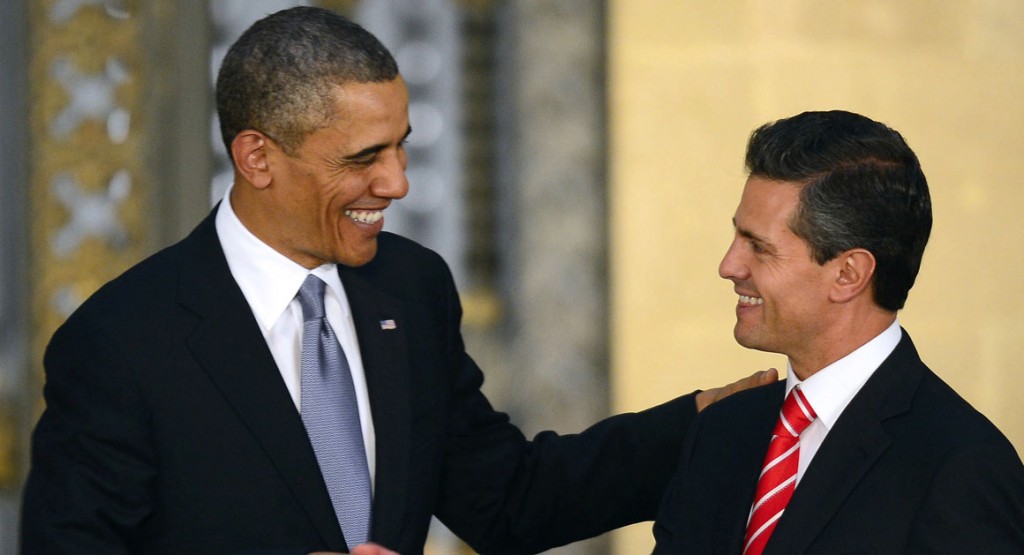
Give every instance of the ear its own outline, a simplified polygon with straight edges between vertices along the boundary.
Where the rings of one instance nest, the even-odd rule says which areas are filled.
[[[254,186],[259,189],[269,186],[272,177],[269,170],[268,153],[270,139],[258,131],[252,130],[244,130],[235,137],[231,144],[232,159],[237,173]]]
[[[872,278],[875,272],[876,264],[875,257],[867,250],[858,248],[845,251],[832,261],[837,265],[837,274],[830,293],[830,298],[835,302],[847,302],[857,297],[866,291],[871,291]]]

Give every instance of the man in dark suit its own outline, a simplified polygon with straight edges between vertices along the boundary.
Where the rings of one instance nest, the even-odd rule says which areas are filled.
[[[923,364],[897,317],[916,278],[932,222],[929,190],[917,158],[896,131],[859,115],[837,111],[805,113],[760,127],[750,137],[745,161],[750,174],[734,217],[735,237],[720,266],[720,276],[733,282],[737,296],[735,338],[744,347],[786,354],[790,364],[786,381],[737,394],[699,414],[688,434],[677,472],[663,500],[654,529],[658,553],[787,554],[1024,553],[1024,466],[1007,438]]]
[[[381,232],[384,209],[407,193],[405,140],[410,132],[407,89],[390,54],[372,35],[344,18],[318,8],[295,8],[256,22],[228,51],[217,79],[217,103],[224,141],[234,161],[235,182],[223,201],[186,239],[144,261],[99,290],[56,332],[45,354],[47,407],[33,436],[32,466],[24,494],[21,547],[25,553],[306,553],[317,550],[421,553],[432,514],[478,550],[490,553],[536,552],[654,516],[687,426],[697,409],[726,391],[712,390],[639,413],[611,418],[578,435],[542,434],[529,441],[481,395],[482,373],[465,351],[459,330],[461,309],[449,271],[439,256],[407,239]],[[311,412],[340,422],[323,427]],[[326,439],[320,434],[343,430],[351,435]],[[328,388],[316,379],[347,382]]]

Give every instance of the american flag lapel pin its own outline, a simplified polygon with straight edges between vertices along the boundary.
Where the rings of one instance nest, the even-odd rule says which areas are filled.
[[[397,329],[396,321],[392,319],[380,320],[380,326],[382,330],[392,330]]]

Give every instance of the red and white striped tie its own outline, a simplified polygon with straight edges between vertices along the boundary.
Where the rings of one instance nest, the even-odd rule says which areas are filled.
[[[794,388],[784,401],[764,462],[762,471],[759,479],[744,544],[743,555],[761,555],[776,525],[792,496],[795,489],[799,458],[799,435],[817,416],[804,395],[798,388]]]

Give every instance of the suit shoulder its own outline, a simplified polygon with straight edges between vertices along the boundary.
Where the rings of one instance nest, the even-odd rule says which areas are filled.
[[[410,239],[391,233],[384,232],[378,238],[378,248],[376,256],[368,264],[356,269],[359,274],[377,281],[389,281],[397,277],[403,277],[420,281],[451,280],[451,275],[448,265],[438,253]]]
[[[764,410],[776,411],[781,405],[785,390],[785,381],[781,380],[776,382],[736,392],[711,404],[702,411],[700,416],[708,420],[735,423],[743,423],[753,419],[761,418]]]
[[[434,251],[409,238],[383,231],[378,238],[378,253],[372,262],[377,264],[414,263],[446,265],[441,256]]]
[[[882,406],[880,423],[892,442],[890,449],[893,456],[908,461],[907,466],[916,468],[918,476],[926,476],[958,461],[972,460],[972,453],[999,453],[1001,458],[1019,460],[1014,448],[1006,436],[989,419],[966,400],[921,361],[915,365],[901,367],[896,375],[906,379],[892,392],[872,390],[873,396],[880,396]],[[862,415],[846,423],[845,432],[874,417]],[[901,390],[910,393],[905,397]],[[869,405],[878,406],[869,401]]]
[[[1004,443],[1009,445],[1009,441],[996,425],[938,376],[929,369],[924,375],[914,399],[913,411],[915,419],[922,428],[933,430],[932,436],[946,443],[957,444],[962,448],[983,443]]]
[[[177,268],[180,260],[179,245],[173,245],[153,254],[132,266],[100,287],[83,302],[69,317],[64,326],[74,326],[79,320],[87,320],[94,323],[99,320],[132,322],[132,315],[153,314],[159,304],[173,301],[177,278]]]

